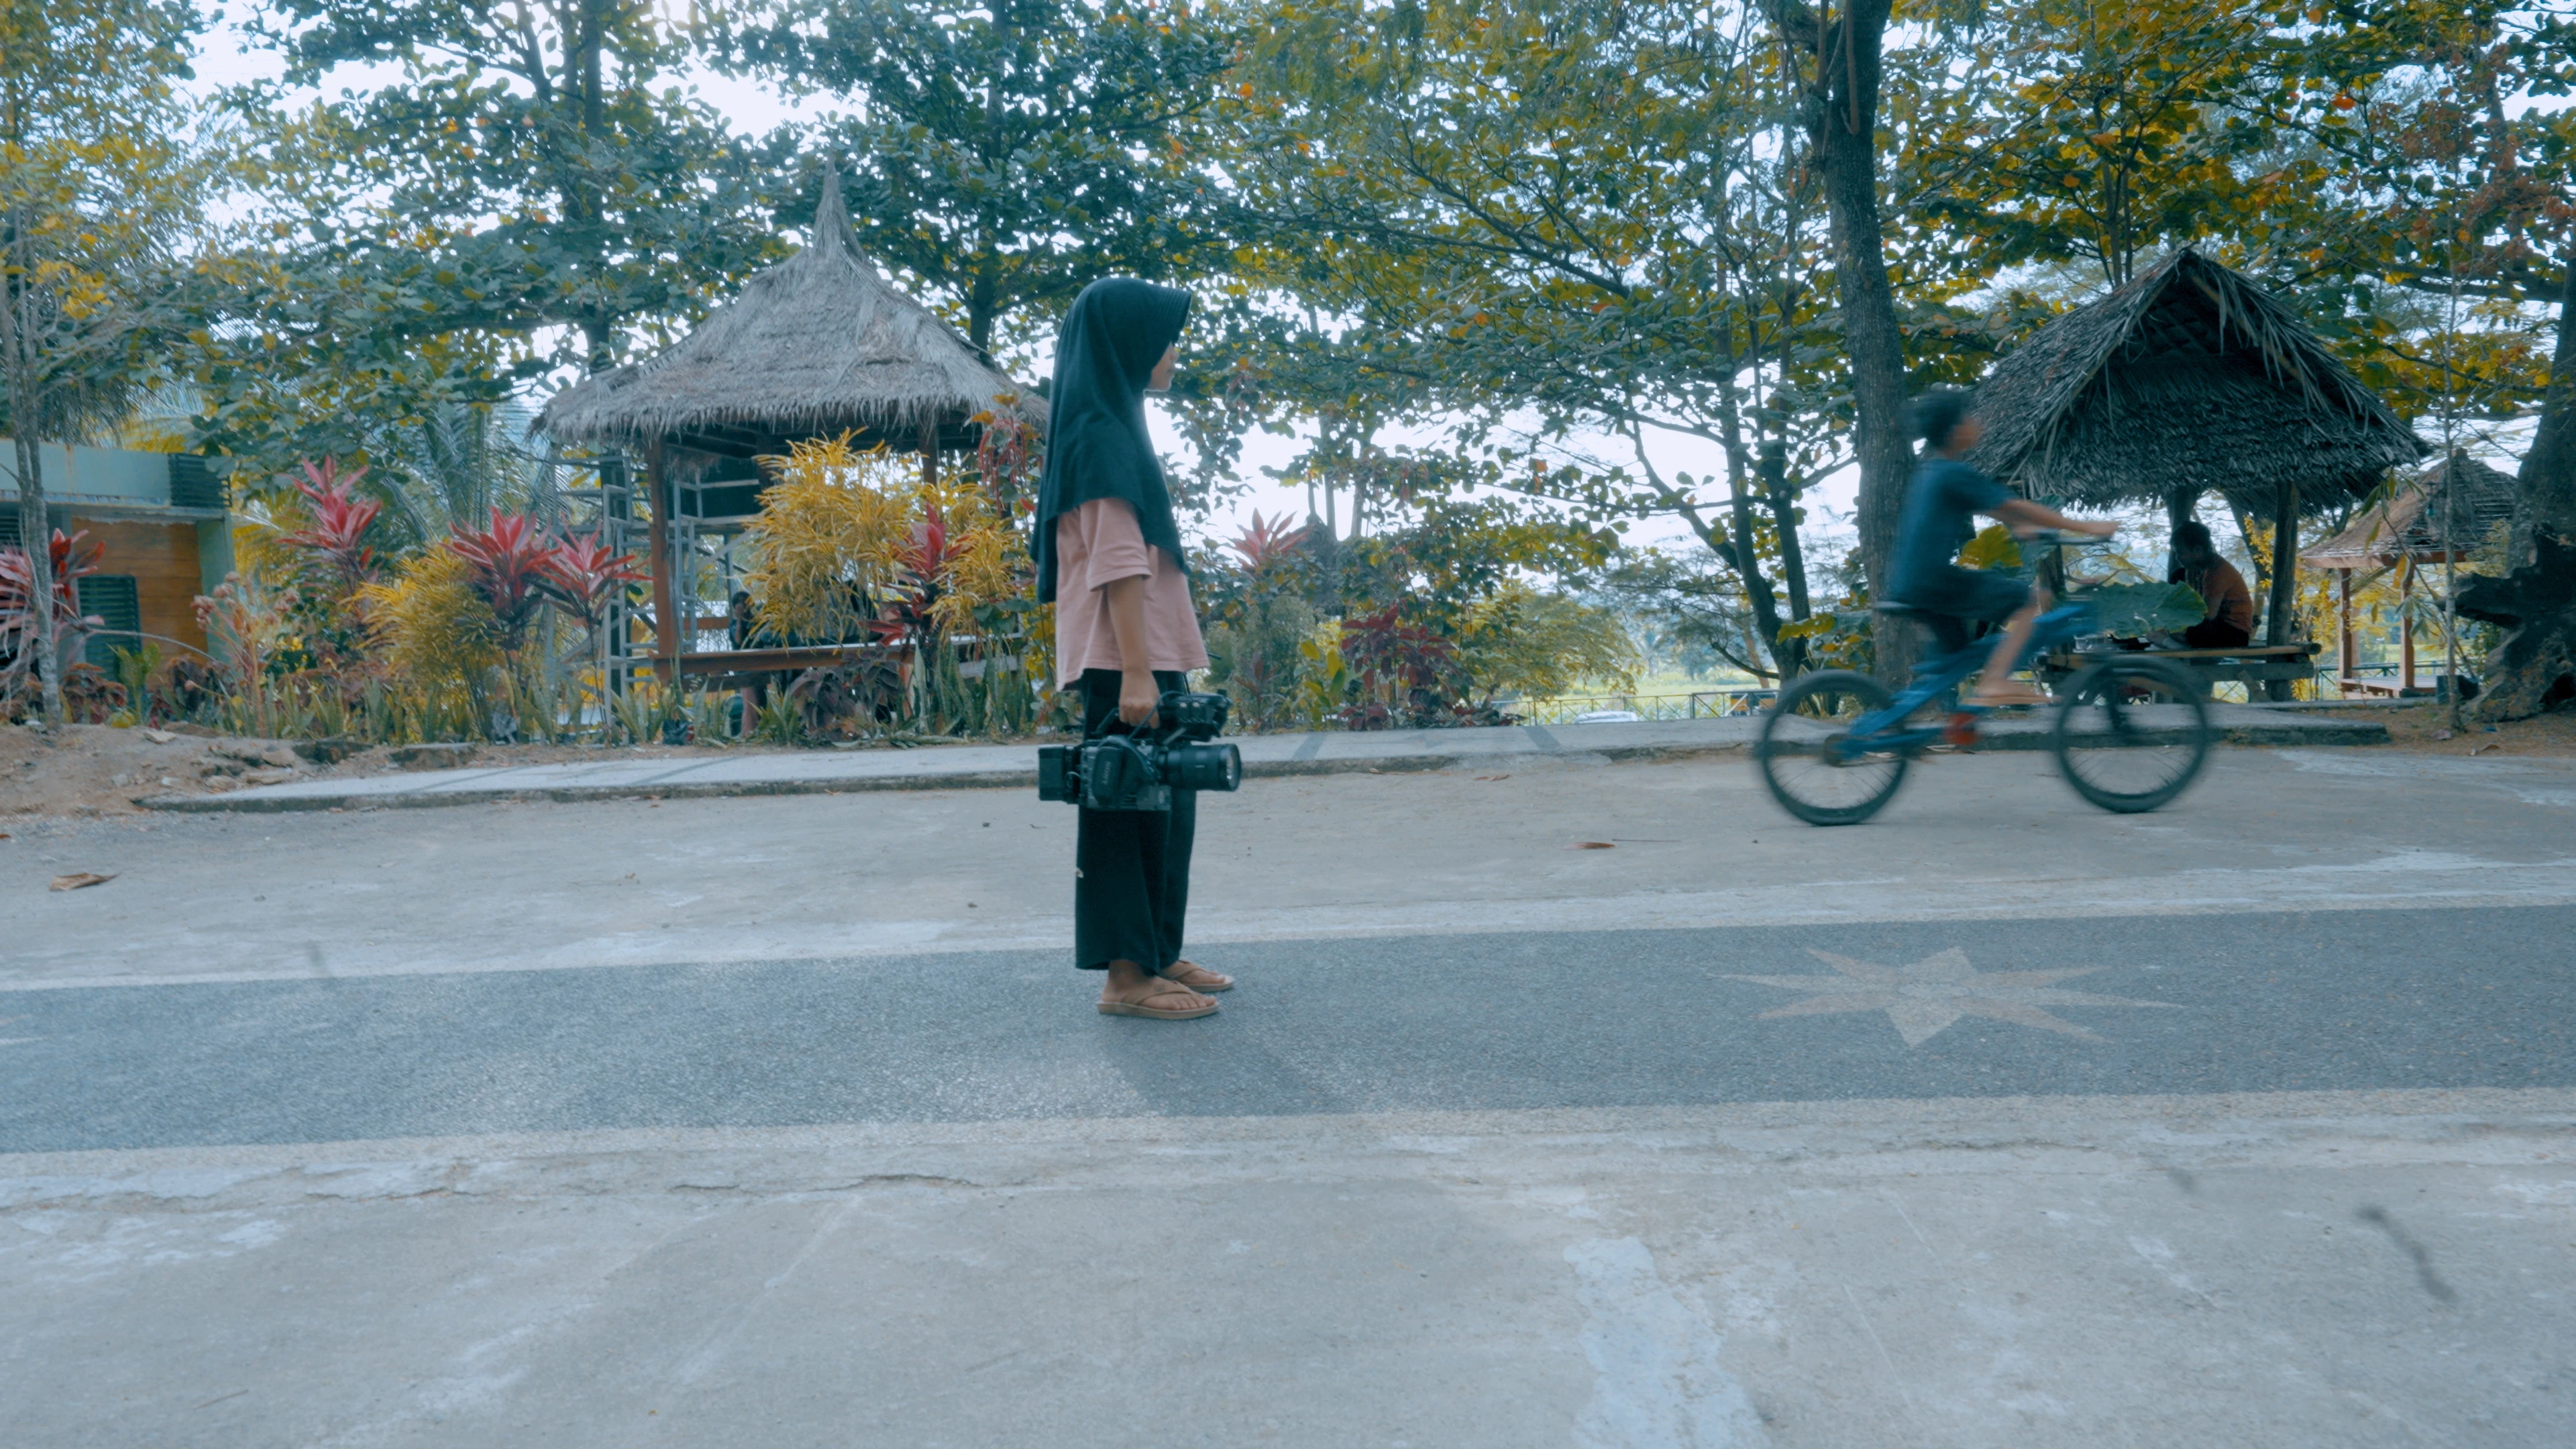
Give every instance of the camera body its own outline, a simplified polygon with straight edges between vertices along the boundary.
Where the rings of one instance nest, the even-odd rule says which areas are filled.
[[[1209,744],[1224,728],[1231,709],[1228,695],[1171,691],[1162,695],[1153,727],[1133,733],[1106,736],[1077,744],[1040,746],[1038,790],[1042,799],[1062,801],[1098,811],[1168,812],[1173,789],[1235,791],[1241,786],[1240,752],[1232,744]]]

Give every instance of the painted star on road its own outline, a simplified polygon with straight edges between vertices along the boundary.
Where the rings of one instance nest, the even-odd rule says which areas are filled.
[[[1892,968],[1811,949],[1809,953],[1842,974],[1829,976],[1734,976],[1730,979],[1813,993],[1807,999],[1760,1014],[1765,1018],[1832,1013],[1885,1011],[1908,1047],[1919,1045],[1965,1016],[1984,1017],[2100,1041],[2096,1034],[2042,1008],[2073,1005],[2173,1008],[2172,1004],[2057,989],[2054,983],[2103,969],[2099,967],[2046,971],[1978,972],[1956,947],[1906,966]]]

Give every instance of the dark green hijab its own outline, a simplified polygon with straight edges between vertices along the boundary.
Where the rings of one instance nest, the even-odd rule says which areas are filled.
[[[1191,304],[1189,293],[1129,278],[1108,278],[1090,284],[1076,299],[1059,332],[1050,394],[1048,442],[1032,544],[1040,602],[1056,600],[1055,519],[1090,500],[1122,498],[1133,505],[1143,538],[1187,568],[1167,488],[1150,438],[1144,410],[1145,389],[1156,363],[1178,339]]]

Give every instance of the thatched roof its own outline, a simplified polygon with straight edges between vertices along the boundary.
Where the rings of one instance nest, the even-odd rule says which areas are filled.
[[[1967,461],[2029,495],[2056,495],[2090,506],[2164,499],[2178,489],[2224,493],[2246,512],[2270,516],[2281,482],[2296,482],[2305,508],[2371,490],[2388,468],[2414,462],[2424,446],[2286,307],[2239,274],[2186,248],[2096,301],[2055,318],[1995,365],[1977,392],[1986,435]]]
[[[2516,480],[2456,450],[2449,458],[2408,480],[2393,496],[2363,511],[2338,535],[2298,555],[2305,566],[2328,569],[2368,569],[2389,566],[2402,558],[2435,563],[2456,554],[2464,558],[2485,544],[2497,524],[2512,519],[2516,500]]]
[[[535,428],[561,443],[602,445],[711,437],[745,439],[774,448],[784,439],[850,430],[874,432],[901,446],[912,445],[927,422],[953,433],[975,414],[1006,405],[1042,428],[1046,407],[1035,391],[1008,378],[933,312],[895,289],[855,245],[836,170],[828,175],[809,246],[758,276],[684,338],[651,359],[602,372],[557,393],[539,416]]]

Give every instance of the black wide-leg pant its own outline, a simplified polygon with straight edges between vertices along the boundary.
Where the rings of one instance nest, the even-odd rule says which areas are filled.
[[[1170,812],[1110,812],[1079,809],[1075,911],[1077,965],[1084,970],[1106,970],[1113,960],[1131,960],[1158,974],[1180,960],[1195,829],[1196,790],[1173,789]],[[1128,731],[1117,715],[1122,673],[1090,668],[1079,679],[1085,710],[1085,739]],[[1156,686],[1165,693],[1185,688],[1184,675],[1174,671],[1155,671]]]

